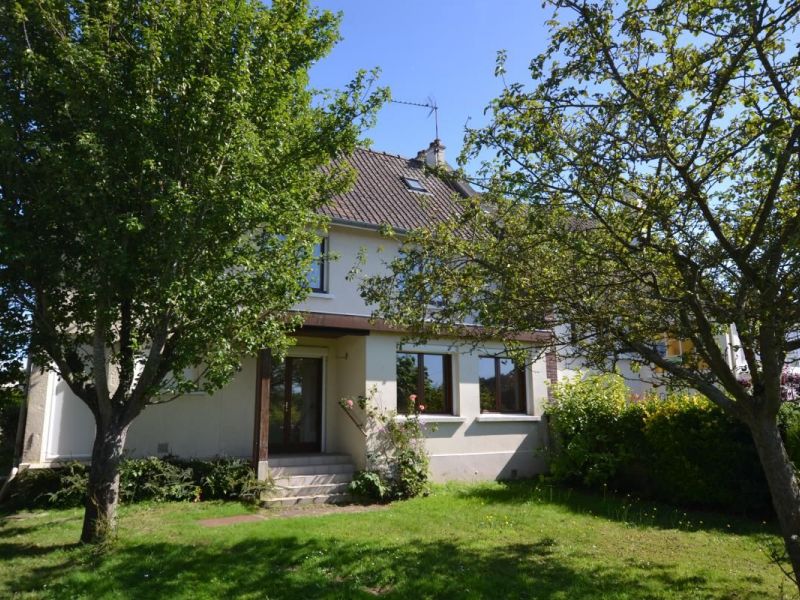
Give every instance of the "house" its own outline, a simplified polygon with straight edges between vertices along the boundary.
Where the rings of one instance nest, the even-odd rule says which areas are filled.
[[[424,168],[444,161],[444,148],[438,140],[412,160],[360,148],[348,159],[358,175],[353,190],[336,198],[323,212],[330,218],[329,230],[318,251],[338,254],[337,261],[320,261],[308,277],[314,292],[296,309],[305,313],[305,321],[285,361],[272,360],[268,349],[244,360],[241,370],[227,386],[212,395],[192,393],[167,403],[150,406],[131,424],[126,449],[131,456],[176,455],[183,457],[230,456],[252,458],[261,476],[284,477],[295,497],[318,495],[319,489],[303,490],[299,476],[331,474],[329,493],[339,492],[347,474],[366,465],[366,438],[340,406],[340,400],[369,394],[381,409],[403,411],[412,392],[427,406],[422,419],[438,426],[425,437],[434,481],[527,477],[545,470],[540,452],[547,432],[541,417],[547,394],[547,381],[556,379],[556,358],[551,353],[520,370],[504,355],[501,340],[474,351],[456,339],[437,339],[421,346],[404,344],[402,333],[370,318],[371,310],[358,295],[358,283],[345,277],[365,248],[364,274],[378,274],[398,251],[398,244],[381,236],[379,229],[387,224],[400,233],[450,215],[456,208],[453,197],[474,194],[465,184],[450,184]],[[38,467],[90,456],[94,425],[89,411],[54,373],[34,371],[30,380],[22,466]],[[546,344],[549,332],[530,332],[525,341]]]

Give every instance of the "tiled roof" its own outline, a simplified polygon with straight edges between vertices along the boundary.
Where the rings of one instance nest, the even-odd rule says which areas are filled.
[[[409,230],[446,219],[460,210],[454,198],[471,195],[471,190],[465,185],[451,184],[426,171],[421,161],[364,149],[357,149],[345,160],[356,170],[356,180],[352,190],[336,197],[320,211],[335,221],[374,226],[390,225],[397,230]],[[428,192],[412,192],[404,182],[403,177],[419,180]]]

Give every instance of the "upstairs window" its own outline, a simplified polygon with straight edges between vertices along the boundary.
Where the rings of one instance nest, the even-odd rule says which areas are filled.
[[[452,415],[452,369],[451,356],[443,354],[434,354],[398,352],[396,356],[397,412],[401,414],[416,410],[409,397],[416,396],[415,403],[420,413],[427,414]]]
[[[407,188],[412,191],[425,193],[427,190],[423,184],[419,179],[407,177],[402,177],[403,180]]]
[[[479,388],[481,412],[526,413],[525,373],[523,369],[517,367],[510,358],[498,357],[479,357]]]
[[[326,268],[326,262],[325,257],[327,250],[327,239],[323,238],[314,246],[312,266],[307,275],[307,282],[312,292],[323,293],[327,293]]]

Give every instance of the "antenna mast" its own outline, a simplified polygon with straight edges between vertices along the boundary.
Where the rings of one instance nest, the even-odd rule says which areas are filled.
[[[391,103],[428,108],[429,110],[428,117],[432,114],[434,115],[435,125],[435,139],[439,140],[438,117],[438,110],[439,108],[434,98],[429,95],[427,102],[423,103],[395,100],[390,100]]]

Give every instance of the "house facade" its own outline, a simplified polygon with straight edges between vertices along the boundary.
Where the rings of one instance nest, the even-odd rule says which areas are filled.
[[[556,357],[550,353],[519,370],[504,354],[501,339],[476,350],[456,339],[435,339],[422,346],[403,343],[403,333],[370,319],[371,311],[358,294],[358,281],[346,278],[359,256],[367,258],[361,269],[364,275],[381,273],[398,251],[398,244],[379,235],[381,227],[388,224],[400,233],[450,215],[456,208],[453,197],[473,193],[466,185],[452,185],[432,175],[424,166],[443,161],[443,147],[437,142],[413,159],[360,149],[348,160],[358,173],[354,189],[334,200],[325,210],[331,224],[319,252],[337,255],[337,260],[320,261],[308,278],[314,292],[297,308],[306,318],[285,360],[274,360],[267,349],[243,360],[242,368],[228,385],[213,394],[194,393],[147,407],[132,425],[125,445],[130,456],[240,457],[254,460],[261,476],[316,474],[311,465],[348,463],[354,470],[366,466],[367,440],[340,404],[341,400],[365,395],[382,410],[403,412],[412,393],[425,406],[421,420],[437,425],[425,434],[433,478],[438,481],[527,477],[545,470],[540,451],[546,440],[546,425],[542,419],[548,381],[557,377]],[[91,413],[56,374],[33,370],[30,381],[21,466],[37,467],[89,458],[94,432]],[[531,332],[525,339],[534,344],[547,344],[548,332]]]

